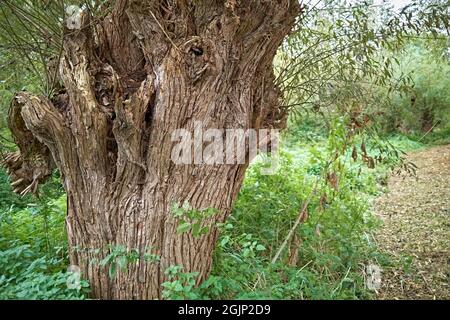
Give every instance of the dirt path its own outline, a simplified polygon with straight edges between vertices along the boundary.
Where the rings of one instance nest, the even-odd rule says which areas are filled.
[[[389,192],[375,201],[375,210],[384,222],[376,237],[379,245],[384,253],[391,257],[392,263],[387,267],[383,267],[382,278],[382,284],[378,298],[383,299],[450,299],[450,145],[431,148],[410,154],[408,158],[419,167],[417,171],[418,180],[412,177],[403,178],[396,176],[391,177],[388,184]]]

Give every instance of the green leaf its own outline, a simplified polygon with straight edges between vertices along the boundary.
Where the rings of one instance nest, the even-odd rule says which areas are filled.
[[[266,250],[265,246],[264,246],[260,244],[259,243],[256,247],[257,252],[258,251],[262,251]]]
[[[176,282],[174,289],[174,290],[178,292],[183,291],[183,286],[180,284],[182,283]]]
[[[178,226],[177,231],[178,234],[181,234],[190,230],[191,226],[191,223],[189,222],[186,222],[182,223]]]
[[[203,234],[208,234],[210,229],[208,226],[203,227],[200,231],[200,234],[205,235]]]
[[[201,227],[200,222],[195,223],[192,227],[192,234],[195,236],[193,237],[197,237],[201,235],[200,228]]]
[[[111,264],[108,271],[109,271],[109,275],[110,279],[114,279],[116,274],[116,264],[112,263],[114,264]]]
[[[124,255],[123,255],[118,258],[117,263],[120,269],[122,270],[126,270],[127,268],[127,257]]]

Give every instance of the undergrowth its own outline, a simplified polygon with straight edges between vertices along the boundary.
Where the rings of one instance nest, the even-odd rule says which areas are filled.
[[[382,192],[382,187],[388,175],[388,163],[370,169],[352,160],[348,153],[343,154],[331,167],[327,161],[330,155],[330,138],[324,138],[320,130],[310,131],[311,123],[305,122],[306,126],[291,131],[280,156],[280,166],[274,175],[262,175],[263,163],[256,163],[250,167],[230,218],[221,228],[221,235],[216,248],[211,276],[198,287],[195,286],[197,273],[184,273],[182,266],[172,266],[165,271],[169,279],[163,286],[165,299],[369,299],[374,297],[374,293],[366,288],[366,267],[373,264],[382,266],[390,263],[388,259],[378,252],[372,234],[379,224],[371,211],[370,200]],[[73,274],[66,271],[69,265],[66,234],[64,225],[66,200],[56,175],[44,186],[38,199],[29,197],[21,198],[11,192],[6,174],[1,170],[0,177],[0,299],[89,299],[89,285],[83,280],[77,288],[66,285]],[[406,151],[424,147],[426,143],[417,141],[409,137],[397,135],[389,137],[389,142]],[[301,212],[305,215],[277,260],[272,261]],[[339,173],[337,179],[332,181],[323,174],[332,167]],[[368,141],[368,154],[374,153]],[[306,210],[301,211],[306,202]]]

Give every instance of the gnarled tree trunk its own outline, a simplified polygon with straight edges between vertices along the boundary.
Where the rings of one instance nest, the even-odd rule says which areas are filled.
[[[71,263],[79,266],[90,283],[95,298],[114,299],[148,299],[161,298],[161,285],[166,279],[163,270],[172,265],[181,265],[186,272],[199,272],[198,282],[204,280],[210,271],[213,249],[219,233],[214,223],[226,220],[241,185],[248,163],[215,165],[176,165],[171,159],[173,130],[180,128],[193,131],[196,122],[201,121],[205,128],[229,128],[238,129],[283,128],[287,116],[280,105],[280,93],[275,86],[272,62],[277,49],[290,30],[299,12],[298,2],[291,0],[262,0],[258,1],[214,0],[208,1],[190,0],[117,0],[111,13],[99,22],[83,11],[81,29],[66,30],[63,55],[59,67],[61,90],[51,99],[20,92],[14,99],[10,115],[10,126],[21,151],[6,160],[18,192],[31,190],[49,174],[55,165],[60,170],[68,198],[67,230],[71,249]],[[172,204],[186,202],[194,209],[216,208],[220,212],[209,219],[210,233],[196,238],[190,233],[177,234],[178,220],[170,213]],[[147,262],[141,258],[110,279],[107,270],[96,262],[105,255],[108,245],[119,245],[142,252],[151,252],[160,256],[160,261]]]

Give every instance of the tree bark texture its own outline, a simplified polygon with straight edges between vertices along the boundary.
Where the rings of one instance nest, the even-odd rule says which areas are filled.
[[[280,93],[275,84],[272,62],[278,48],[292,27],[300,9],[298,2],[291,0],[240,1],[236,0],[117,0],[105,19],[92,18],[86,10],[82,15],[81,30],[66,30],[63,52],[59,67],[61,90],[50,99],[23,92],[17,94],[12,104],[10,115],[10,126],[20,151],[7,157],[5,162],[18,192],[31,192],[57,167],[60,171],[68,199],[68,209],[66,223],[69,241],[71,264],[78,265],[89,281],[94,299],[153,299],[162,297],[161,284],[167,280],[163,272],[171,265],[182,265],[185,272],[199,272],[198,282],[204,281],[210,271],[213,251],[218,235],[215,223],[225,221],[240,188],[248,163],[228,165],[175,165],[171,160],[171,133],[180,127],[193,132],[196,121],[201,121],[206,128],[231,128],[235,129],[284,128],[287,114],[281,106]],[[219,213],[205,222],[212,226],[209,233],[196,238],[190,233],[177,234],[178,220],[170,213],[172,204],[186,202],[194,209],[216,208]],[[160,262],[136,261],[112,278],[108,277],[107,266],[100,266],[96,261],[106,254],[108,245],[120,245],[143,252],[149,251],[160,256]]]

